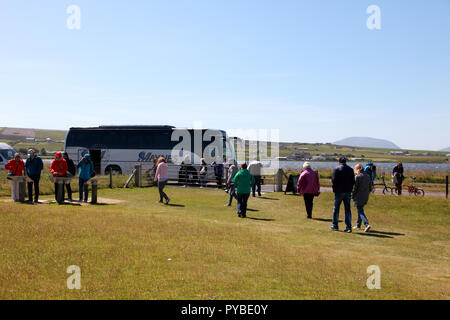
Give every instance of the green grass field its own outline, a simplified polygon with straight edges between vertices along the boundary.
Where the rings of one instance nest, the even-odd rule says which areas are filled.
[[[275,193],[249,200],[248,219],[237,219],[234,202],[232,209],[223,206],[228,195],[218,190],[190,189],[167,187],[166,191],[172,200],[172,206],[159,205],[156,188],[99,190],[99,197],[124,200],[120,203],[88,206],[47,204],[31,205],[0,201],[0,299],[450,299],[450,262],[449,203],[446,199],[372,196],[366,212],[375,232],[370,233],[356,232],[349,234],[329,231],[332,205],[332,193],[323,193],[315,201],[314,220],[306,220],[301,197]],[[69,290],[66,286],[66,267],[77,264],[81,269],[81,290]],[[368,290],[366,268],[371,265],[378,265],[381,270],[381,290]]]

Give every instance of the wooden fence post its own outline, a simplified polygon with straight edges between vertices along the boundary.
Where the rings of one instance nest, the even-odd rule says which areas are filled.
[[[275,191],[278,192],[282,192],[283,182],[283,173],[284,173],[282,169],[280,168],[279,168],[276,175],[276,187]]]
[[[135,165],[136,172],[135,173],[135,183],[136,187],[140,187],[141,185],[141,165]]]
[[[446,176],[446,198],[448,198],[449,186],[449,178],[450,177]]]

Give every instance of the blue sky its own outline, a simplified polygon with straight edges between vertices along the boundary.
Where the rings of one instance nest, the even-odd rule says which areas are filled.
[[[281,141],[330,142],[350,136],[366,136],[388,139],[404,148],[439,149],[450,146],[450,0],[412,1],[348,1],[253,0],[106,1],[18,1],[2,0],[0,4],[0,126],[66,129],[72,126],[86,126],[106,124],[168,124],[185,127],[200,121],[204,127],[226,129],[280,129]],[[81,30],[70,30],[66,27],[67,7],[73,4],[81,8]],[[368,30],[366,7],[375,4],[381,8],[381,30]]]

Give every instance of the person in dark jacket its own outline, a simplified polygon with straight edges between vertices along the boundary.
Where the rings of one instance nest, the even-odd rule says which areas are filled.
[[[215,160],[214,162],[211,163],[211,167],[215,168],[214,169],[214,173],[216,178],[217,183],[217,187],[220,189],[222,188],[223,172],[223,164],[219,162],[218,164]]]
[[[353,169],[349,167],[346,163],[346,158],[342,156],[339,159],[339,166],[335,168],[332,174],[332,189],[335,195],[334,204],[332,225],[331,225],[330,229],[335,231],[339,230],[338,226],[340,206],[342,202],[344,202],[345,214],[345,221],[346,227],[345,232],[350,233],[352,232],[351,221],[351,194],[355,182],[354,173]]]
[[[28,149],[28,157],[25,163],[27,177],[33,181],[27,182],[29,203],[33,201],[33,184],[34,186],[34,202],[38,204],[39,196],[39,184],[41,173],[43,169],[43,162],[41,158],[35,153],[34,149]]]
[[[397,189],[398,195],[401,195],[402,193],[402,185],[404,178],[404,174],[403,176],[404,170],[402,164],[402,162],[398,162],[397,166],[394,167],[392,172],[393,182],[395,185]]]
[[[357,209],[358,216],[356,225],[353,229],[361,230],[361,226],[363,221],[366,227],[364,231],[367,232],[369,231],[371,227],[367,218],[364,211],[364,207],[367,203],[369,199],[370,192],[372,191],[372,181],[370,176],[365,173],[361,164],[357,164],[355,167],[355,182],[352,193],[352,196],[354,204]]]
[[[70,159],[67,152],[64,152],[63,154],[63,158],[66,160],[68,168],[68,172],[72,178],[73,177],[74,177],[76,173],[76,168],[74,163],[73,160]],[[68,193],[68,197],[69,201],[72,201],[72,192],[70,183],[68,183],[67,182],[66,187]]]

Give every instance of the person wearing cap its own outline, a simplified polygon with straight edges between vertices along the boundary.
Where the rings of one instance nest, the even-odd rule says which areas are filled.
[[[23,176],[23,172],[25,168],[23,160],[20,158],[20,154],[19,153],[15,153],[14,158],[9,161],[5,165],[5,169],[9,171],[9,175],[14,176]],[[19,181],[17,180],[13,180],[11,181],[12,187],[12,198],[15,202],[19,201]]]
[[[352,192],[355,181],[354,173],[353,169],[346,164],[347,161],[345,157],[341,156],[339,159],[339,166],[334,169],[332,175],[332,189],[335,195],[334,200],[334,204],[332,224],[329,228],[334,231],[339,231],[338,225],[340,206],[342,202],[344,203],[345,213],[345,221],[346,227],[345,232],[350,233],[352,232],[351,219],[351,200]]]
[[[70,159],[68,153],[66,152],[63,153],[63,158],[66,160],[68,168],[68,175],[69,173],[71,177],[74,177],[76,173],[76,168],[74,163],[72,159]],[[68,200],[70,201],[74,200],[72,198],[72,191],[70,183],[67,183],[66,186],[67,191],[68,195]]]
[[[34,149],[28,149],[28,157],[25,163],[26,173],[28,177],[31,181],[27,182],[28,192],[28,201],[31,202],[33,201],[33,184],[34,186],[34,202],[38,204],[39,196],[39,185],[41,173],[43,169],[43,162],[41,158],[37,155]]]
[[[320,187],[319,176],[316,171],[312,170],[311,166],[309,162],[305,162],[303,165],[303,170],[298,180],[297,187],[297,192],[301,195],[303,195],[308,220],[312,218],[313,203],[314,197],[320,195]]]
[[[85,154],[82,159],[81,159],[77,165],[77,168],[79,168],[78,179],[79,177],[79,202],[83,201],[83,192],[84,194],[84,202],[87,202],[88,198],[89,185],[86,183],[95,173],[94,166],[91,160],[90,155],[91,154]]]
[[[376,166],[372,163],[374,162],[368,162],[366,166],[364,168],[363,172],[368,175],[371,179],[372,182],[375,181],[377,175],[376,170]]]
[[[50,166],[50,173],[55,177],[66,177],[67,175],[68,168],[67,163],[63,157],[61,152],[56,152],[55,157]],[[57,199],[58,190],[60,186],[63,188],[62,192],[63,194],[63,198],[64,200],[64,185],[55,182],[55,199]]]

